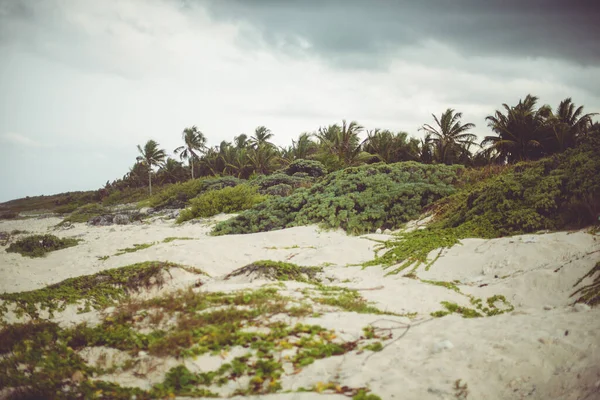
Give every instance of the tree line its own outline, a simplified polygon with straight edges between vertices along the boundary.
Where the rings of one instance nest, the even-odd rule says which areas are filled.
[[[574,147],[587,135],[600,132],[600,124],[592,119],[597,113],[585,114],[583,106],[576,106],[570,98],[565,99],[553,110],[549,105],[537,106],[539,98],[528,95],[514,106],[503,104],[501,109],[486,117],[487,126],[494,132],[479,142],[472,131],[476,124],[462,122],[462,113],[449,108],[439,116],[432,114],[433,122],[420,128],[424,133],[423,139],[412,138],[405,132],[394,132],[383,129],[367,130],[355,121],[324,126],[311,133],[301,133],[288,147],[279,147],[272,143],[273,133],[265,126],[258,126],[252,135],[241,134],[234,137],[232,142],[222,141],[218,146],[208,147],[206,136],[195,126],[185,128],[182,133],[183,145],[173,150],[179,161],[168,156],[156,141],[150,139],[143,147],[138,145],[139,155],[134,165],[123,178],[106,184],[107,190],[147,186],[152,192],[152,181],[161,184],[180,182],[198,177],[228,175],[246,179],[256,174],[269,174],[299,159],[318,160],[330,171],[366,163],[412,161],[427,163],[460,164],[473,167],[495,164],[499,165],[537,159]],[[362,141],[358,135],[365,131],[367,138]]]

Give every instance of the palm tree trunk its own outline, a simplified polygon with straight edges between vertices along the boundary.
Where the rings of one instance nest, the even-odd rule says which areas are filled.
[[[149,171],[149,192],[150,196],[152,195],[152,191],[151,176],[151,172],[152,172],[150,168]]]
[[[193,181],[194,178],[194,170],[193,157],[190,158],[191,170],[191,177]]]

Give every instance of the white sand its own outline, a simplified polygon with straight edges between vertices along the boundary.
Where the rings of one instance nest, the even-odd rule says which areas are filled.
[[[235,269],[261,259],[287,261],[302,265],[325,266],[325,275],[335,285],[359,289],[362,296],[381,309],[403,314],[416,313],[414,319],[342,312],[329,307],[321,317],[303,319],[302,323],[317,324],[335,331],[341,340],[355,340],[367,324],[393,328],[394,338],[381,352],[350,353],[317,361],[296,374],[291,371],[282,378],[283,390],[294,390],[324,382],[334,382],[351,387],[368,387],[383,399],[455,399],[454,383],[458,378],[468,385],[469,399],[600,399],[600,309],[576,311],[572,304],[573,284],[600,260],[600,237],[582,231],[529,235],[491,240],[469,239],[447,251],[426,272],[422,266],[417,271],[418,280],[389,274],[380,267],[347,267],[372,259],[375,242],[359,237],[351,237],[340,231],[321,231],[315,227],[301,227],[265,233],[216,237],[207,236],[211,226],[156,221],[151,225],[92,227],[77,223],[74,229],[53,231],[51,227],[61,220],[50,218],[0,222],[0,231],[19,229],[85,239],[78,246],[51,253],[46,258],[32,259],[0,251],[0,292],[16,292],[40,288],[64,279],[145,261],[158,260],[175,262],[202,269],[211,276],[198,291],[229,291],[247,288],[257,288],[270,282],[241,276],[227,281],[221,278]],[[483,299],[502,294],[516,308],[513,312],[491,317],[465,319],[455,314],[439,318],[430,317],[431,312],[442,310],[441,300],[473,308],[465,294]],[[162,380],[165,371],[182,362],[171,358],[146,358],[142,356],[133,370],[101,378],[125,384],[146,387]],[[233,357],[244,354],[242,349],[233,348],[226,357],[208,356],[185,360],[186,367],[195,372],[212,370]],[[256,399],[347,399],[342,394],[290,393],[249,397]],[[91,348],[81,352],[91,363],[96,363],[100,354],[105,351],[107,362],[117,365],[129,357],[111,349]],[[166,290],[192,285],[199,277],[179,270]],[[77,314],[72,311],[58,317],[63,322],[97,319],[99,313]],[[119,249],[150,242],[159,242],[150,248],[114,257]],[[310,285],[287,281],[282,293],[301,297],[299,290]],[[463,294],[419,280],[455,281]],[[233,382],[221,389],[222,394],[232,393],[240,383]],[[194,239],[161,243],[167,237],[190,237]],[[104,262],[97,258],[110,255]]]

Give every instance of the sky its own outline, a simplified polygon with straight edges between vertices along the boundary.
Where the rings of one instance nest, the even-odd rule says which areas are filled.
[[[301,133],[344,120],[355,120],[368,129],[380,128],[407,132],[414,137],[423,137],[418,128],[451,107],[463,113],[463,122],[476,123],[473,132],[481,138],[491,133],[484,119],[505,103],[513,105],[530,93],[555,108],[562,99],[570,97],[587,112],[600,112],[600,3],[596,0],[452,0],[373,0],[0,0],[0,202],[23,196],[96,189],[128,172],[138,154],[136,146],[152,138],[170,153],[181,144],[181,131],[195,124],[214,146],[263,124],[273,131],[276,145],[288,145]]]

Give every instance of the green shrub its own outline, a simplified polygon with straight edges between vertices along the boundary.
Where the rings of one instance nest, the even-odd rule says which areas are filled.
[[[600,157],[600,141],[590,138],[587,143],[558,155],[532,162],[526,162],[504,168],[499,174],[475,180],[454,194],[439,201],[433,208],[436,212],[436,220],[425,229],[402,234],[382,245],[383,254],[363,265],[382,265],[386,268],[393,267],[390,273],[398,273],[412,266],[412,272],[425,262],[427,270],[434,260],[426,260],[431,251],[450,247],[458,243],[461,239],[474,237],[489,238],[535,232],[544,229],[561,229],[569,227],[581,227],[597,222],[600,210]]]
[[[273,196],[281,196],[283,197],[288,196],[293,192],[293,188],[291,185],[282,183],[268,188],[265,191],[266,194]]]
[[[551,157],[532,162],[523,162],[507,168],[500,174],[483,180],[472,186],[463,189],[441,202],[438,207],[439,221],[436,225],[443,227],[457,227],[467,223],[478,236],[489,237],[519,234],[546,229],[554,230],[569,227],[580,227],[594,223],[600,214],[600,139],[590,139],[586,144]]]
[[[58,206],[54,211],[55,213],[62,214],[66,214],[74,212],[77,208],[81,207],[76,203],[68,203],[70,204],[66,204]]]
[[[153,195],[149,200],[149,206],[157,209],[170,207],[179,208],[183,208],[188,201],[207,191],[221,189],[227,187],[234,187],[244,182],[237,178],[229,176],[224,177],[195,179],[186,182],[173,184],[165,189],[160,193]]]
[[[316,276],[319,273],[323,272],[323,268],[319,267],[306,267],[300,266],[290,263],[265,260],[261,260],[252,263],[244,267],[237,269],[224,277],[225,280],[235,276],[254,274],[274,280],[283,281],[295,281],[309,283],[318,283],[319,281]]]
[[[297,188],[313,181],[309,178],[303,178],[299,177],[291,176],[281,173],[275,173],[271,175],[261,175],[251,182],[252,185],[256,185],[261,193],[267,193],[269,188],[280,185],[288,185],[293,188]]]
[[[286,175],[294,175],[297,173],[304,173],[312,177],[317,178],[323,176],[327,174],[327,169],[321,162],[314,160],[299,159],[294,161],[287,166],[283,171]]]
[[[84,223],[88,221],[92,218],[109,213],[102,205],[95,203],[87,204],[78,208],[70,215],[65,218],[62,223],[68,222],[75,223]]]
[[[217,224],[213,232],[214,235],[249,233],[274,230],[288,227],[319,223],[328,228],[340,227],[353,234],[360,234],[373,231],[379,228],[397,228],[403,223],[418,216],[427,205],[454,192],[453,184],[457,177],[456,172],[462,167],[441,165],[428,165],[410,162],[391,164],[375,164],[349,168],[329,174],[309,189],[299,188],[289,197],[273,197],[232,219]]]
[[[221,213],[231,213],[246,210],[265,200],[264,196],[258,194],[257,189],[248,185],[240,185],[233,187],[226,187],[222,189],[209,191],[195,198],[190,201],[190,208],[186,209],[181,212],[177,221],[179,223],[192,219],[202,217],[209,217]]]
[[[137,188],[125,188],[117,190],[111,191],[107,197],[102,200],[103,205],[107,206],[140,202],[148,198],[148,187],[139,187]],[[156,196],[168,187],[168,185],[163,186],[155,185],[153,183],[153,192]]]
[[[65,238],[61,239],[53,235],[46,234],[48,235],[34,235],[23,238],[12,244],[5,250],[8,252],[13,252],[21,254],[22,256],[37,257],[41,257],[50,252],[74,246],[78,244],[79,240],[70,238]]]

